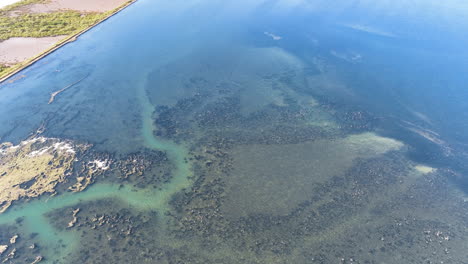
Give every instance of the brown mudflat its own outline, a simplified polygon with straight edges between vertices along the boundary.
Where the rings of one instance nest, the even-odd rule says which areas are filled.
[[[20,62],[32,57],[53,46],[57,42],[64,38],[66,36],[57,36],[53,37],[33,38],[18,37],[16,38],[11,38],[0,43],[0,64],[13,65]]]
[[[78,1],[74,0],[54,0],[45,4],[36,4],[28,6],[29,11],[33,13],[39,13],[52,12],[62,10],[72,10],[88,12],[104,12],[112,10],[128,1],[126,0],[82,0]]]

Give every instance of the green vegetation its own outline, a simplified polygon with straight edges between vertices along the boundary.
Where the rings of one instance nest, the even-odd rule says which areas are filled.
[[[14,65],[0,65],[0,79],[7,76],[12,73],[27,66],[43,55],[55,49],[64,43],[70,40],[75,35],[98,23],[133,2],[133,0],[130,0],[111,11],[101,13],[94,12],[63,11],[48,13],[27,14],[27,13],[11,15],[11,12],[28,5],[40,3],[46,3],[52,0],[24,0],[0,9],[0,42],[13,37],[47,37],[65,35],[69,37],[57,43],[51,48],[39,54],[35,57]]]
[[[115,11],[100,13],[82,13],[75,11],[66,11],[50,13],[30,14],[26,14],[15,17],[10,17],[3,10],[0,14],[0,41],[15,37],[46,37],[64,35],[71,36],[80,32],[104,19]],[[36,58],[33,58],[12,66],[0,65],[0,78],[1,78],[31,63]],[[68,39],[57,43],[52,49],[61,44]],[[29,2],[38,1],[36,0],[26,0],[19,3]],[[43,52],[48,52],[49,50]]]
[[[5,40],[14,37],[43,37],[63,35],[68,35],[82,30],[98,22],[107,16],[109,13],[88,13],[82,14],[76,11],[67,11],[61,12],[22,15],[17,17],[0,17],[0,40]]]
[[[4,73],[9,72],[10,67],[3,65],[0,64],[0,75],[1,77]]]

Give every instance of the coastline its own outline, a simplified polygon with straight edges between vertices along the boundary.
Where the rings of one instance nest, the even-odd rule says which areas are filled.
[[[3,77],[0,78],[0,85],[18,73],[25,69],[29,67],[38,61],[50,54],[69,43],[75,41],[79,36],[83,34],[112,17],[126,8],[138,0],[129,0],[120,6],[116,8],[107,16],[99,21],[80,31],[67,37],[62,40],[58,42],[52,47],[37,55],[13,67],[18,67],[7,74]]]

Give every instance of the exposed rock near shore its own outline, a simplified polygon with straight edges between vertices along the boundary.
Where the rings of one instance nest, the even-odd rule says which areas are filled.
[[[75,161],[78,152],[86,151],[90,146],[83,144],[77,144],[71,141],[53,138],[37,137],[33,137],[15,146],[10,143],[4,143],[0,145],[0,187],[2,191],[0,194],[0,212],[5,211],[13,202],[23,198],[30,198],[37,197],[45,193],[54,193],[57,185],[63,182],[71,175],[73,170],[72,166]]]
[[[15,244],[17,240],[19,237],[20,236],[16,234],[15,236],[14,234],[14,236],[10,238],[10,244]]]
[[[0,245],[0,256],[8,249],[8,245]]]
[[[33,262],[30,264],[35,264],[40,262],[44,259],[43,258],[42,256],[37,256]]]
[[[73,211],[72,218],[73,216],[72,222],[71,220],[68,224],[68,228],[70,228],[74,226],[76,224],[77,220],[77,215],[80,211],[80,208],[78,208],[74,210]]]

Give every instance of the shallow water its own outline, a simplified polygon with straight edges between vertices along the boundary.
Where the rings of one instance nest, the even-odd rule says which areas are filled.
[[[332,7],[322,1],[140,1],[0,85],[0,141],[18,144],[40,128],[44,128],[43,136],[67,139],[94,145],[76,163],[95,157],[109,157],[114,162],[111,169],[93,179],[93,184],[80,193],[67,192],[68,182],[60,183],[57,194],[17,202],[0,216],[0,245],[9,244],[8,252],[17,247],[15,261],[29,263],[40,254],[46,263],[243,263],[414,263],[427,262],[462,263],[467,260],[468,235],[464,227],[468,218],[466,165],[466,112],[465,93],[468,39],[460,34],[468,24],[459,12],[467,7],[453,1],[434,8],[422,2],[387,4],[339,3]],[[165,156],[159,160],[145,160],[145,153],[161,151]],[[48,104],[51,94],[81,79],[77,84],[57,95],[53,103]],[[68,228],[75,208],[80,208],[75,225]],[[137,170],[127,177],[121,171],[127,167]],[[15,233],[21,236],[15,245],[8,241]],[[81,172],[77,168],[70,177],[79,177]],[[151,163],[139,172],[139,164]],[[171,168],[170,174],[164,174],[164,168]]]
[[[26,229],[30,232],[38,233],[42,243],[50,250],[44,253],[44,257],[52,261],[56,260],[61,261],[71,252],[76,249],[79,239],[73,233],[61,232],[57,232],[53,228],[47,221],[44,215],[57,209],[72,206],[78,207],[80,203],[108,198],[120,199],[126,206],[140,210],[157,210],[163,213],[170,209],[168,207],[168,202],[171,196],[185,188],[190,186],[190,164],[184,159],[187,155],[187,151],[184,147],[165,140],[159,140],[153,135],[154,125],[152,119],[152,115],[154,108],[149,101],[146,94],[145,86],[140,87],[137,95],[142,107],[142,120],[143,124],[141,131],[146,147],[167,152],[168,156],[175,165],[174,175],[169,184],[164,185],[162,189],[155,191],[156,190],[137,189],[122,185],[96,184],[83,192],[70,194],[65,194],[55,197],[45,197],[14,208],[0,215],[0,225],[13,223],[16,219],[21,218],[26,222]],[[66,247],[60,249],[63,245]]]

